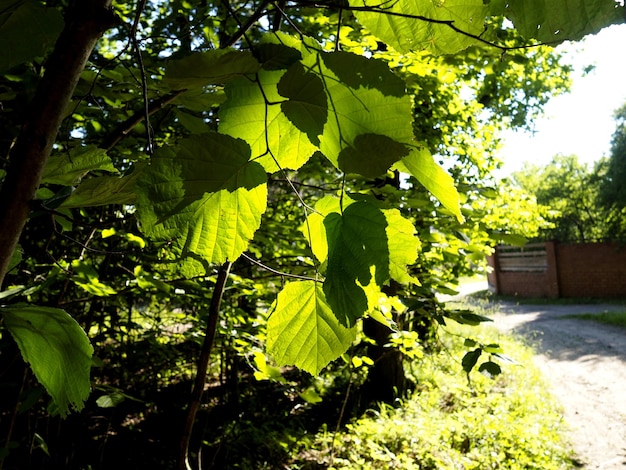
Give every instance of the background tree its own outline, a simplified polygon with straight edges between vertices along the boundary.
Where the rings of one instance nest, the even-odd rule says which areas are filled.
[[[553,228],[542,228],[540,238],[571,242],[575,241],[584,242],[596,241],[604,238],[607,234],[604,212],[599,202],[600,181],[598,175],[602,164],[599,164],[595,170],[579,162],[577,156],[573,155],[566,156],[556,155],[550,163],[542,167],[534,164],[525,164],[522,169],[512,175],[512,180],[529,194],[535,196],[538,204],[548,210],[546,215]]]
[[[616,128],[612,136],[610,154],[607,160],[603,160],[600,177],[602,178],[601,189],[601,203],[608,213],[607,222],[611,236],[615,238],[623,239],[626,232],[626,228],[624,225],[624,216],[626,213],[626,193],[623,182],[626,175],[626,105],[624,105],[616,110],[614,115]]]

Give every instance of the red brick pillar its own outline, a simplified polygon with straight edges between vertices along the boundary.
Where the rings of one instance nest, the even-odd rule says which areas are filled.
[[[495,248],[493,254],[487,257],[488,266],[492,268],[487,276],[489,289],[494,291],[492,292],[497,295],[501,294],[500,276],[499,270],[498,253],[497,248]]]

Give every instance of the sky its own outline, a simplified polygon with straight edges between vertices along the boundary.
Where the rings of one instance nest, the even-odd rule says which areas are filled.
[[[583,42],[562,44],[559,48],[567,54],[562,62],[573,64],[575,69],[572,76],[573,84],[570,93],[552,98],[544,108],[544,117],[535,120],[536,133],[506,131],[503,146],[499,153],[499,158],[505,163],[500,173],[504,176],[521,168],[525,160],[540,165],[547,164],[555,154],[576,154],[582,162],[590,163],[610,153],[610,140],[615,128],[613,112],[626,101],[626,23],[604,29],[596,35],[588,36]],[[584,66],[595,64],[595,69],[585,76],[582,72]]]

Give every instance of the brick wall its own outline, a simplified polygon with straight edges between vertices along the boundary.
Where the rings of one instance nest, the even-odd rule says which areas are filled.
[[[626,297],[626,246],[613,243],[583,243],[579,244],[557,244],[557,251],[559,284],[562,297]]]
[[[517,295],[521,297],[626,297],[626,246],[615,243],[585,243],[573,244],[546,242],[547,268],[540,272],[508,272],[500,269],[497,250],[489,260],[492,271],[488,277],[491,289],[501,295]]]

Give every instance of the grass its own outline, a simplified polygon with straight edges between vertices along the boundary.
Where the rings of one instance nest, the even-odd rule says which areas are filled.
[[[520,305],[588,305],[604,304],[626,305],[626,299],[622,298],[593,298],[589,297],[577,298],[555,298],[533,297],[528,298],[508,295],[496,295],[487,290],[483,290],[471,294],[466,297],[471,300],[496,302],[501,301],[514,302]]]
[[[425,355],[411,364],[411,375],[417,386],[412,396],[394,407],[382,405],[349,424],[336,435],[332,432],[321,432],[300,444],[299,452],[289,468],[296,469],[315,468],[352,469],[454,470],[459,469],[535,469],[550,470],[575,468],[571,452],[561,432],[564,427],[559,406],[550,395],[539,371],[532,365],[533,351],[519,339],[502,335],[494,329],[485,327],[473,328],[454,324],[447,327],[440,337],[442,346],[439,352]],[[517,363],[502,364],[503,373],[493,380],[477,372],[472,372],[468,380],[459,362],[468,349],[463,343],[467,336],[482,344],[498,343]],[[477,312],[489,315],[484,309]],[[481,357],[479,364],[489,357]]]
[[[621,311],[617,312],[611,312],[589,313],[578,314],[568,315],[560,318],[569,318],[580,319],[589,321],[593,321],[599,323],[626,328],[626,311]]]

